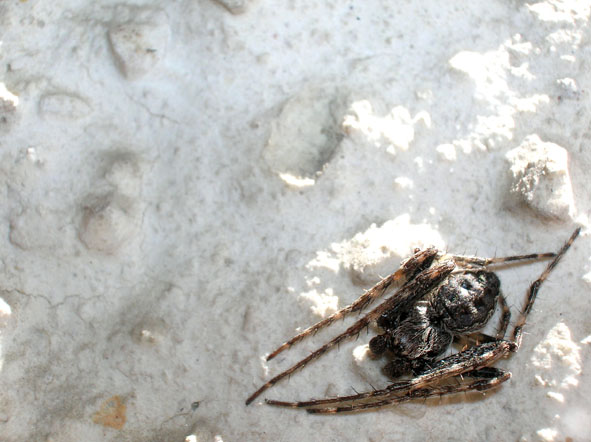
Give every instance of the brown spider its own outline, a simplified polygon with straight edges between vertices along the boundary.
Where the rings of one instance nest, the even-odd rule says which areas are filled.
[[[469,391],[486,391],[510,379],[511,373],[492,366],[495,362],[520,349],[522,330],[540,287],[579,234],[579,227],[557,253],[530,254],[496,258],[485,258],[449,255],[432,248],[422,250],[416,249],[413,255],[402,263],[399,270],[385,278],[351,304],[305,330],[280,346],[266,358],[270,360],[299,341],[351,313],[362,310],[383,294],[397,281],[405,281],[399,290],[339,335],[288,369],[268,381],[246,400],[247,405],[266,390],[347,338],[357,335],[374,320],[384,332],[370,340],[369,347],[371,352],[377,355],[387,353],[390,360],[384,369],[392,379],[411,373],[411,379],[394,382],[383,389],[347,396],[296,402],[266,400],[266,404],[294,408],[304,408],[311,413],[328,414],[372,409],[409,400]],[[524,309],[520,314],[510,339],[504,339],[511,313],[500,290],[500,282],[495,273],[488,269],[490,265],[553,258],[541,275],[530,285]],[[478,332],[484,327],[495,311],[497,302],[501,310],[500,326],[495,338]],[[468,340],[472,345],[460,352],[440,358],[454,340]],[[457,383],[444,383],[453,378]]]

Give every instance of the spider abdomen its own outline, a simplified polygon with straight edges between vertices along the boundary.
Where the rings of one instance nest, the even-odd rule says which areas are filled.
[[[402,361],[408,361],[422,359],[434,359],[444,352],[451,344],[452,334],[438,326],[430,320],[429,313],[431,306],[427,303],[421,302],[416,304],[404,319],[399,322],[395,328],[387,329],[384,333],[373,338],[369,343],[369,347],[373,354],[377,355],[389,350],[396,359]]]
[[[452,339],[452,335],[431,322],[427,314],[430,306],[417,305],[412,311],[411,315],[403,321],[400,324],[396,329],[390,332],[391,336],[391,350],[396,354],[408,359],[431,358],[436,357],[445,351],[450,344]]]

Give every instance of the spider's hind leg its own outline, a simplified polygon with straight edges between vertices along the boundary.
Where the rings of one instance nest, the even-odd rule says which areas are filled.
[[[383,389],[347,396],[296,402],[290,402],[270,400],[265,401],[271,405],[295,408],[303,408],[347,402],[355,402],[368,399],[381,406],[396,402],[387,402],[390,398],[407,397],[414,400],[413,391],[430,389],[441,382],[473,372],[480,373],[478,377],[484,377],[489,369],[483,370],[511,352],[516,345],[509,341],[495,341],[471,347],[459,353],[453,354],[434,363],[432,367],[411,379],[392,383]],[[410,399],[405,399],[398,402],[403,402]],[[355,411],[351,409],[342,411]]]
[[[462,377],[476,379],[475,381],[467,382],[458,377],[452,378],[459,380],[459,384],[452,384],[429,386],[410,391],[403,395],[396,395],[388,396],[383,399],[371,402],[355,403],[334,407],[326,407],[308,408],[306,412],[317,414],[331,414],[347,412],[365,411],[390,405],[397,404],[417,399],[425,399],[436,396],[440,397],[465,392],[476,391],[483,392],[496,387],[507,380],[511,377],[511,373],[494,367],[486,367],[484,368],[465,373]]]

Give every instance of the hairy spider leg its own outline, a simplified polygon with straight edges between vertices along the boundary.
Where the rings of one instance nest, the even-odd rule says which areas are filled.
[[[461,335],[454,336],[454,342],[458,343],[462,343],[466,345],[471,344],[471,346],[478,345],[482,343],[492,342],[496,342],[498,339],[487,334],[480,332],[473,332],[473,333]]]
[[[331,348],[347,338],[358,334],[373,321],[377,320],[385,311],[395,311],[398,309],[403,310],[408,308],[435,287],[449,275],[455,267],[454,261],[445,261],[418,274],[417,277],[407,282],[395,293],[381,304],[355,323],[344,332],[313,352],[308,356],[291,367],[270,380],[261,387],[246,400],[246,405],[250,404],[257,397],[263,392],[308,363],[324,354]]]
[[[408,381],[401,381],[390,384],[387,388],[360,393],[357,393],[353,395],[319,399],[313,399],[306,401],[296,401],[292,402],[269,399],[265,399],[265,403],[270,405],[291,408],[304,408],[353,401],[357,401],[370,398],[379,397],[386,395],[391,391],[387,389],[400,387],[402,389],[408,387]]]
[[[319,414],[332,414],[346,412],[353,412],[373,409],[389,405],[402,403],[407,401],[438,396],[440,397],[463,392],[476,391],[485,391],[496,387],[511,378],[511,373],[496,368],[496,376],[480,376],[476,375],[472,376],[474,372],[470,372],[471,377],[480,378],[472,382],[453,385],[436,386],[417,389],[409,392],[402,396],[389,397],[383,400],[373,402],[352,404],[347,406],[316,408],[310,408],[306,410],[308,413]]]
[[[511,312],[509,308],[505,297],[502,292],[499,292],[498,304],[501,311],[499,322],[499,328],[496,334],[496,339],[500,340],[504,339],[510,320],[511,316]]]
[[[562,247],[537,280],[532,283],[528,291],[526,305],[513,331],[512,340],[498,340],[481,344],[439,360],[434,366],[412,379],[394,383],[383,389],[354,395],[300,402],[290,402],[267,400],[267,404],[292,408],[311,407],[347,401],[357,401],[368,398],[386,397],[386,399],[368,403],[354,404],[349,406],[339,407],[311,408],[308,412],[329,414],[362,410],[380,407],[386,405],[403,402],[410,399],[399,400],[401,397],[414,399],[417,390],[434,391],[440,388],[450,388],[448,394],[456,393],[462,391],[458,389],[452,390],[453,386],[435,387],[424,387],[428,385],[449,378],[485,370],[500,370],[490,366],[503,357],[518,350],[521,342],[522,330],[528,314],[531,310],[540,287],[579,234],[581,229],[577,228],[569,239]],[[500,377],[493,378],[489,384],[491,388],[505,381],[511,376],[509,372]]]
[[[404,278],[408,281],[415,277],[417,273],[430,266],[438,251],[432,247],[424,250],[419,250],[414,253],[412,257],[403,262],[398,270],[380,281],[351,304],[336,312],[308,328],[281,345],[267,356],[267,361],[269,361],[285,350],[289,348],[306,337],[342,318],[351,313],[362,310],[384,294],[392,284]]]
[[[431,368],[412,379],[391,384],[383,389],[347,396],[299,402],[290,402],[267,400],[268,404],[294,408],[310,407],[348,401],[358,401],[362,399],[397,396],[411,393],[415,390],[424,388],[430,384],[452,377],[460,375],[487,367],[511,352],[515,344],[509,341],[495,341],[468,348],[463,351],[449,356],[440,360]]]
[[[458,263],[469,264],[484,267],[491,265],[497,264],[510,263],[518,261],[531,260],[540,260],[552,258],[556,257],[556,253],[550,252],[548,253],[539,253],[501,257],[491,258],[487,258],[458,255],[449,255]]]
[[[537,294],[541,285],[547,278],[551,271],[553,270],[580,233],[581,229],[580,227],[575,230],[571,236],[558,252],[553,260],[548,265],[537,280],[532,283],[527,293],[527,300],[524,308],[520,313],[520,315],[512,334],[512,340],[516,345],[518,349],[521,344],[523,328],[537,296]]]

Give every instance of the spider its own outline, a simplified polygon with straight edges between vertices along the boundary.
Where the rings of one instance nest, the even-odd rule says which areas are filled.
[[[496,361],[517,351],[521,345],[523,327],[532,308],[540,287],[579,234],[578,227],[557,253],[541,253],[493,258],[483,258],[446,254],[434,248],[416,249],[411,257],[402,262],[398,270],[382,280],[351,304],[293,337],[267,356],[269,361],[301,340],[351,313],[361,311],[382,295],[398,281],[402,284],[396,292],[340,334],[288,369],[269,380],[246,400],[247,406],[263,392],[344,340],[357,335],[375,321],[383,332],[370,340],[369,349],[375,356],[388,355],[389,361],[384,368],[385,374],[394,379],[410,374],[410,379],[398,380],[381,389],[346,396],[295,402],[265,399],[267,404],[292,408],[304,408],[310,413],[329,414],[367,410],[417,399],[473,391],[486,391],[499,385],[511,377],[511,373],[492,366]],[[545,259],[552,259],[544,271],[529,287],[524,308],[520,313],[510,339],[505,338],[511,315],[504,296],[501,292],[499,279],[489,266]],[[494,337],[480,332],[492,316],[498,304],[501,311],[499,329]],[[462,351],[442,358],[453,341],[467,343]]]

